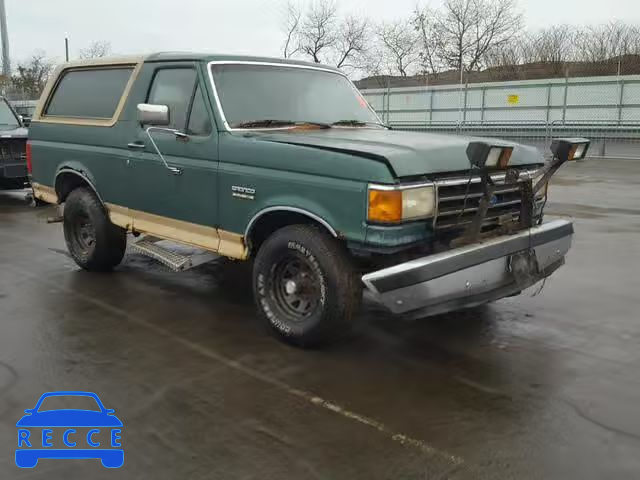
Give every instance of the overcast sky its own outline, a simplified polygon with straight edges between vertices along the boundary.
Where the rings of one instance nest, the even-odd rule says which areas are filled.
[[[78,50],[97,40],[111,41],[113,52],[124,54],[166,50],[196,50],[217,52],[279,56],[282,42],[280,27],[286,0],[5,0],[7,12],[11,55],[13,65],[38,50],[44,50],[48,56],[61,61],[64,55],[64,37],[69,36],[72,58],[77,55]],[[519,0],[527,27],[534,29],[555,23],[566,23],[579,25],[617,20],[640,23],[640,0]],[[402,17],[409,14],[416,5],[417,0],[335,0],[341,12],[366,15],[375,21]],[[441,0],[421,1],[437,8]]]

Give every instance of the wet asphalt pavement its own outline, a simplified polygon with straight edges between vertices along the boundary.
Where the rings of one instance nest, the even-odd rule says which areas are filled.
[[[60,224],[45,224],[53,209],[28,207],[22,193],[0,192],[0,479],[42,478],[55,479],[115,478],[138,479],[321,479],[532,478],[628,479],[640,477],[640,161],[592,160],[565,166],[551,188],[547,213],[574,217],[576,233],[567,264],[539,289],[477,309],[409,322],[391,316],[367,301],[355,338],[324,350],[301,351],[276,342],[256,320],[247,273],[222,261],[177,275],[146,258],[132,255],[111,275],[81,272],[67,256]],[[35,469],[18,469],[13,462],[17,438],[16,422],[47,390],[92,390],[121,420],[125,465],[116,471],[103,468],[98,460],[41,460]]]

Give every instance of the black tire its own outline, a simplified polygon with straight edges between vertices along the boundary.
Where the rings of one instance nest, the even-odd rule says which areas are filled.
[[[362,286],[345,247],[318,227],[311,225],[291,225],[276,231],[262,245],[255,258],[253,273],[253,285],[254,295],[260,316],[280,339],[300,347],[310,347],[334,341],[349,332],[362,300]],[[300,300],[296,302],[296,294]]]
[[[65,201],[63,226],[65,239],[70,255],[79,266],[88,271],[109,271],[120,263],[126,250],[126,231],[112,224],[103,206],[93,191],[87,188],[77,188],[70,193]]]

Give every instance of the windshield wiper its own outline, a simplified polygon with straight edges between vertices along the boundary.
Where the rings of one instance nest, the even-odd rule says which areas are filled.
[[[274,128],[292,126],[303,126],[307,125],[316,126],[320,128],[331,128],[331,125],[326,123],[309,121],[297,121],[273,119],[262,119],[260,120],[253,120],[240,122],[231,124],[231,128]]]
[[[380,123],[376,122],[371,122],[352,119],[348,120],[340,120],[332,123],[331,126],[344,126],[361,127],[370,126],[372,125],[381,127],[386,128],[386,126]]]

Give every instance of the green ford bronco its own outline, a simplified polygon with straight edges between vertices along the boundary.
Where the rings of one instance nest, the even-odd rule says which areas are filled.
[[[572,223],[563,219],[542,223],[547,181],[564,161],[584,157],[590,143],[582,138],[553,141],[553,159],[547,162],[535,148],[504,141],[396,131],[385,126],[346,76],[334,68],[289,60],[199,54],[162,53],[139,57],[105,59],[61,65],[48,83],[32,119],[27,153],[36,199],[65,206],[61,218],[69,253],[82,269],[105,272],[119,264],[125,254],[128,232],[133,235],[131,248],[180,271],[221,256],[253,262],[253,291],[260,315],[281,338],[298,345],[310,345],[329,340],[348,330],[361,304],[364,288],[394,313],[426,316],[485,303],[515,294],[552,274],[564,261],[573,233]]]

